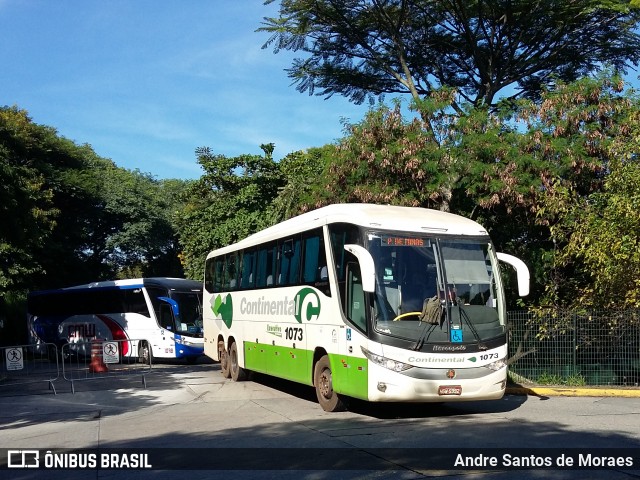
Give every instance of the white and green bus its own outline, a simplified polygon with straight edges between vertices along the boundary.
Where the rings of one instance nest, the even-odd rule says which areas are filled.
[[[249,372],[260,372],[315,387],[319,403],[325,411],[341,410],[349,397],[378,402],[431,402],[500,399],[504,394],[507,378],[507,341],[505,300],[498,259],[516,267],[520,295],[528,295],[529,271],[522,261],[509,255],[496,253],[486,230],[477,223],[463,217],[429,209],[367,204],[335,204],[306,213],[261,231],[237,243],[211,252],[206,259],[203,299],[204,354],[221,363],[222,374],[236,381],[244,380]]]

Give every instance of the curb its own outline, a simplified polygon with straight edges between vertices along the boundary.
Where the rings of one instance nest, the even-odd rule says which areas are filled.
[[[582,388],[560,387],[536,387],[508,386],[505,393],[511,395],[525,395],[543,397],[557,396],[584,397],[611,397],[634,398],[640,398],[640,388],[630,388],[626,389],[614,388]]]

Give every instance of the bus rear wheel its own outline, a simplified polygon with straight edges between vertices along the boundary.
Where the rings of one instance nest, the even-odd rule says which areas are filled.
[[[229,360],[229,356],[225,347],[224,342],[220,341],[218,344],[218,354],[220,361],[221,369],[221,373],[224,378],[229,378],[230,376]]]
[[[230,347],[229,356],[229,362],[231,373],[231,378],[235,381],[244,381],[247,376],[247,371],[243,368],[239,366],[237,345],[234,341]]]
[[[329,359],[327,355],[323,355],[317,362],[314,369],[314,385],[319,403],[324,411],[331,412],[343,411],[345,409],[345,405],[337,393],[333,390],[332,379],[332,374]]]

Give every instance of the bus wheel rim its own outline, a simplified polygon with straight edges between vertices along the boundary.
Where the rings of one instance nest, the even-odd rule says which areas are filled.
[[[323,397],[329,399],[331,398],[333,393],[331,371],[326,369],[320,374],[320,391]]]

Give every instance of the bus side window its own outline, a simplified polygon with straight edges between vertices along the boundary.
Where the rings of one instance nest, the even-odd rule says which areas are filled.
[[[240,280],[240,287],[243,289],[250,289],[254,287],[256,275],[255,274],[255,260],[257,255],[255,250],[251,250],[243,253],[242,260],[242,270]]]
[[[219,292],[223,291],[224,284],[223,286],[225,267],[225,257],[221,256],[214,259],[213,286],[213,292]]]
[[[367,331],[366,313],[365,304],[365,295],[362,285],[362,281],[360,267],[357,262],[349,262],[346,266],[346,274],[347,280],[345,285],[346,287],[345,297],[346,301],[346,316],[356,327],[365,332]]]
[[[146,287],[148,295],[149,295],[157,321],[160,323],[160,314],[161,316],[160,308],[160,304],[164,302],[158,301],[158,297],[166,296],[166,292],[162,289],[154,287]]]
[[[328,276],[324,238],[321,230],[317,230],[305,239],[304,246],[303,281],[303,283],[313,284],[314,283],[328,280]]]
[[[233,253],[226,256],[226,262],[225,275],[223,285],[225,291],[233,290],[237,290],[237,253]]]
[[[299,281],[300,259],[300,238],[296,237],[280,242],[278,248],[278,270],[277,285],[297,285]]]
[[[135,289],[133,290],[128,290],[124,291],[124,300],[125,304],[123,312],[131,312],[140,314],[150,318],[150,313],[143,294],[142,289]]]
[[[269,244],[259,248],[257,256],[257,264],[256,268],[257,272],[256,287],[260,288],[272,286],[275,280],[276,250],[276,244]]]
[[[333,256],[336,272],[337,282],[345,282],[345,274],[348,254],[344,248],[344,244],[353,244],[362,245],[362,241],[359,229],[353,225],[347,224],[337,223],[329,226],[331,247],[333,251]]]
[[[175,331],[175,328],[173,314],[170,305],[164,302],[160,302],[159,309],[159,322],[161,327],[171,331]]]
[[[215,258],[210,258],[206,260],[205,269],[205,274],[204,287],[208,293],[214,293],[214,272]]]

